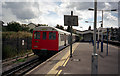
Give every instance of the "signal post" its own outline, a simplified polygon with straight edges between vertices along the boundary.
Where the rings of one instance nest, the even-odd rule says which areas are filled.
[[[73,16],[73,11],[71,11],[71,15],[64,15],[64,26],[70,26],[71,35],[70,36],[70,58],[72,58],[72,26],[78,26],[78,16]]]

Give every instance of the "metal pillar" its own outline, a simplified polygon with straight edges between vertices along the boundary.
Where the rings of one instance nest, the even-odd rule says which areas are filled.
[[[72,58],[72,24],[70,24],[71,32],[70,43],[70,58]],[[71,11],[71,18],[73,15],[73,11]]]
[[[101,29],[101,52],[103,52],[103,30]],[[102,11],[102,21],[101,28],[104,28],[103,27],[103,9]]]
[[[94,13],[94,48],[92,56],[92,61],[91,70],[91,74],[94,74],[92,75],[97,74],[98,70],[98,56],[96,52],[96,32],[97,18],[97,0],[95,0],[94,7],[95,8]]]
[[[92,67],[91,65],[92,69],[91,74],[93,74],[93,75],[94,76],[95,73],[96,75],[98,72],[98,54],[92,54]]]
[[[99,27],[98,29],[98,40],[97,45],[97,49],[99,49]]]
[[[97,0],[95,0],[95,5],[94,3],[95,7],[94,5],[95,9],[94,14],[94,38],[93,36],[94,42],[94,50],[93,52],[95,55],[96,51],[96,31],[97,19]]]
[[[107,50],[106,54],[108,57],[108,35],[109,29],[107,27]]]

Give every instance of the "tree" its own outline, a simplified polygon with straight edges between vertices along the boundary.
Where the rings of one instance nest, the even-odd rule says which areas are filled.
[[[71,30],[70,26],[68,26],[66,31],[69,32],[71,32]]]
[[[71,27],[69,26],[68,26],[66,31],[69,32],[71,32]],[[75,33],[76,35],[76,29],[74,29],[72,28],[72,33]]]
[[[22,28],[20,25],[20,23],[16,22],[12,22],[14,21],[7,23],[8,27],[7,25],[7,31],[13,31],[17,32],[23,29]]]
[[[91,26],[89,26],[88,30],[91,30]]]
[[[49,26],[46,24],[38,24],[38,26]]]
[[[21,30],[18,31],[29,31],[29,27],[21,27]]]
[[[28,31],[29,33],[29,27],[24,26],[17,22],[13,21],[6,24],[9,26],[7,26],[2,30],[7,31],[16,31],[14,32],[23,31]]]
[[[33,29],[30,29],[30,32],[33,33]]]
[[[61,25],[59,25],[57,24],[56,28],[63,30],[64,30],[64,27]]]

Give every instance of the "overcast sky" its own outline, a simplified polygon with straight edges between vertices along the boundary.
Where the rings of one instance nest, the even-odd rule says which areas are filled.
[[[37,2],[33,0],[32,2],[27,1],[27,0],[23,2],[17,2],[11,1],[13,2],[6,1],[2,1],[4,2],[0,3],[1,6],[0,7],[0,14],[2,10],[2,15],[0,15],[0,17],[5,23],[13,21],[16,21],[25,24],[32,23],[30,22],[37,24],[48,24],[49,26],[53,26],[53,27],[57,25],[58,24],[64,26],[64,15],[70,15],[70,11],[73,11],[73,14],[78,16],[79,20],[79,26],[73,28],[80,30],[87,30],[90,25],[93,29],[93,23],[85,23],[85,21],[88,21],[93,22],[94,20],[94,13],[93,11],[89,11],[88,8],[94,8],[94,3],[92,2],[82,2],[78,1],[72,2],[66,2],[65,0],[52,2],[45,2],[41,1]],[[104,27],[118,27],[118,11],[114,12],[106,12],[105,10],[104,14]],[[104,10],[118,9],[118,2],[115,0],[111,1],[113,2],[98,2],[98,9],[100,10]],[[100,11],[98,11],[97,16],[97,20],[98,22],[101,21],[102,12]],[[100,23],[98,23],[97,26],[97,28],[100,27]],[[81,27],[83,28],[80,28]]]

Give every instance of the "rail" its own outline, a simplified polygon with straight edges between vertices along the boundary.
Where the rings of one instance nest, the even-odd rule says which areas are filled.
[[[20,65],[13,68],[2,73],[2,76],[8,76],[12,75],[10,76],[16,75],[20,76],[25,74],[25,73],[29,71],[38,65],[42,62],[44,61],[41,60],[40,62],[39,58],[40,57],[33,59],[32,60]]]

